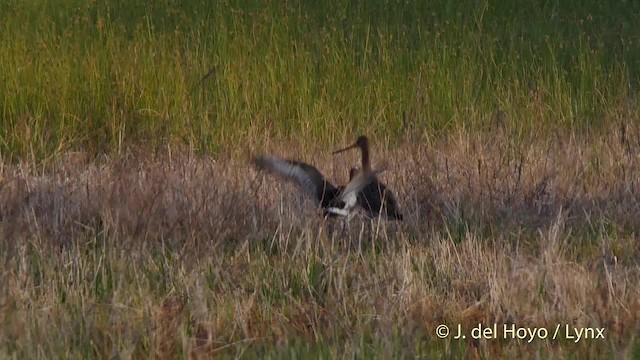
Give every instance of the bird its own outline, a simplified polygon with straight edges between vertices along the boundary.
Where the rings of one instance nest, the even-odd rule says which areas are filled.
[[[314,166],[300,161],[284,159],[270,155],[261,155],[253,158],[253,163],[257,168],[277,175],[284,179],[292,182],[299,186],[322,210],[325,217],[346,217],[348,221],[354,215],[354,209],[358,204],[358,194],[369,184],[376,181],[376,175],[384,170],[359,171],[353,168],[350,169],[350,180],[345,186],[336,186],[326,179],[322,173]]]
[[[403,220],[403,216],[399,209],[395,195],[388,189],[386,185],[375,178],[361,189],[357,194],[357,204],[364,209],[365,215],[372,218],[382,215],[391,220]],[[337,154],[358,147],[361,151],[362,172],[371,172],[371,165],[369,147],[369,140],[366,135],[362,135],[357,138],[355,143],[343,149],[334,151],[333,154]]]

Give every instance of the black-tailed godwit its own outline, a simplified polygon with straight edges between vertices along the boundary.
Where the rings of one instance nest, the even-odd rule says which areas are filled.
[[[365,185],[357,194],[357,204],[364,209],[367,216],[372,217],[376,217],[382,214],[389,219],[396,220],[403,220],[403,215],[399,212],[397,201],[393,193],[381,182],[377,178],[373,178],[373,180]],[[363,135],[358,137],[357,141],[353,144],[343,149],[332,152],[335,154],[358,147],[361,151],[362,170],[364,173],[371,172],[371,165],[369,147],[369,141],[367,137]]]
[[[257,168],[268,171],[296,184],[322,209],[325,216],[343,216],[350,219],[356,206],[361,204],[359,200],[361,191],[372,184],[378,182],[376,175],[381,172],[372,170],[362,171],[350,170],[350,181],[345,186],[336,186],[327,180],[317,168],[304,162],[283,159],[269,155],[262,155],[252,159]]]

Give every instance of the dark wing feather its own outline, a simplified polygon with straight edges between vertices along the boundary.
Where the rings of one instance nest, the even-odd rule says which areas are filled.
[[[403,217],[398,208],[397,201],[393,193],[380,181],[374,181],[364,187],[358,195],[358,203],[370,217],[378,217],[383,210],[385,216],[390,219],[402,220]]]
[[[322,207],[326,207],[337,195],[339,191],[335,186],[325,179],[323,175],[314,167],[308,164],[298,161],[281,159],[277,157],[269,155],[264,155],[254,158],[255,165],[260,169],[269,171],[297,184],[303,190]]]
[[[369,171],[357,173],[353,172],[350,175],[351,179],[347,185],[343,187],[339,187],[339,191],[334,200],[330,203],[330,207],[327,209],[329,213],[347,216],[358,203],[358,197],[359,195],[365,187],[377,181],[376,175],[383,170],[376,170],[374,171]]]

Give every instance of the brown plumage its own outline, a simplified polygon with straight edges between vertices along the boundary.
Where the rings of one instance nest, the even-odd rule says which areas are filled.
[[[396,220],[403,220],[403,216],[398,207],[397,201],[393,193],[386,186],[376,178],[366,185],[357,195],[357,202],[359,206],[363,208],[366,214],[370,217],[376,217],[382,215],[389,219]],[[335,154],[358,147],[361,151],[362,171],[367,172],[371,171],[371,165],[369,147],[369,141],[367,137],[363,135],[358,137],[357,141],[352,145],[340,150],[333,152]]]
[[[288,160],[269,155],[261,155],[253,159],[254,164],[258,169],[268,171],[296,184],[322,209],[325,216],[344,216],[349,217],[354,207],[359,205],[358,197],[360,192],[370,184],[377,181],[376,174],[380,172],[371,170],[360,172],[355,171],[355,169],[350,169],[350,182],[343,186],[336,186],[327,180],[318,169],[309,164],[293,160]]]

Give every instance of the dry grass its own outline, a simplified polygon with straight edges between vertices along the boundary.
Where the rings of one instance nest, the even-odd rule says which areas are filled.
[[[199,158],[185,151],[154,157],[141,154],[92,160],[73,152],[41,168],[30,164],[2,165],[0,192],[2,282],[0,286],[0,353],[2,357],[80,357],[84,358],[171,357],[207,358],[211,356],[352,358],[357,357],[525,357],[634,358],[640,354],[640,271],[638,157],[640,128],[623,124],[590,136],[559,132],[553,137],[534,136],[518,140],[500,127],[487,136],[460,131],[442,139],[415,135],[416,145],[407,142],[392,150],[374,149],[374,162],[384,159],[390,168],[382,178],[397,193],[407,220],[401,224],[355,219],[347,236],[339,236],[333,223],[323,221],[295,189],[256,172],[242,156]],[[434,328],[442,323],[465,328],[496,323],[553,329],[558,323],[579,327],[605,327],[605,339],[583,340],[576,344],[569,340],[438,340]],[[301,154],[292,147],[271,147],[268,151],[313,162],[332,180],[345,181],[347,165],[357,161],[357,154],[333,157],[324,149],[308,149]]]

